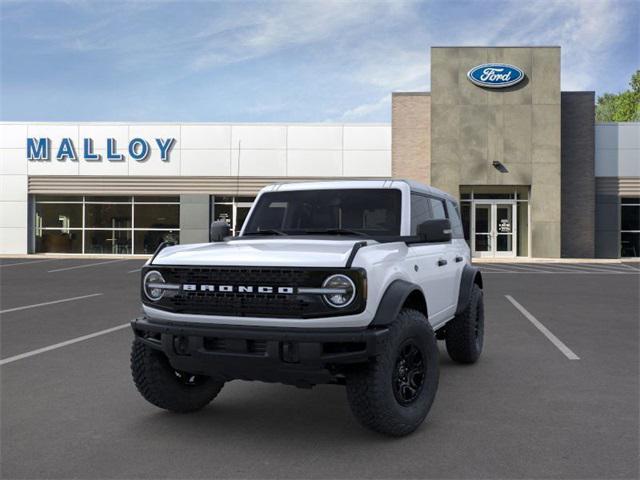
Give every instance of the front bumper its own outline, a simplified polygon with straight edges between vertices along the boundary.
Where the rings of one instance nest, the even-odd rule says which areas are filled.
[[[296,329],[245,327],[218,325],[213,326],[191,325],[180,323],[151,321],[144,316],[131,322],[136,338],[151,347],[161,351],[167,356],[173,368],[190,373],[223,377],[227,380],[238,379],[285,383],[300,386],[340,382],[346,367],[353,364],[364,363],[379,354],[388,332],[388,328],[328,329]]]

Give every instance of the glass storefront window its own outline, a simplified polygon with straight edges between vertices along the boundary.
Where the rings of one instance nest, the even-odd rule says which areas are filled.
[[[517,256],[529,256],[528,237],[529,239],[528,202],[517,202]]]
[[[68,231],[71,228],[82,228],[82,203],[42,203],[36,205],[36,224],[38,228],[59,228],[64,231]]]
[[[131,228],[131,204],[120,204],[116,203],[110,204],[93,204],[87,203],[85,206],[85,228]]]
[[[460,204],[461,212],[461,216],[462,224],[464,231],[464,237],[468,244],[470,244],[471,238],[470,234],[471,212],[471,202],[463,202]]]
[[[179,243],[179,231],[134,231],[134,254],[153,254],[159,245],[163,242]]]
[[[39,196],[35,197],[35,215],[33,229],[36,253],[130,254],[134,253],[149,254],[154,252],[158,244],[164,241],[177,242],[179,238],[180,216],[179,196],[83,196]]]
[[[102,254],[131,254],[131,230],[85,230],[85,253]]]
[[[132,198],[129,196],[86,196],[84,201],[88,203],[93,202],[117,203],[131,203]]]
[[[180,200],[179,196],[156,196],[151,195],[147,196],[134,196],[134,203],[178,203],[179,205]]]
[[[622,197],[620,201],[621,203],[621,218],[620,253],[621,257],[640,257],[640,197]]]
[[[219,221],[222,220],[226,221],[230,226],[232,225],[233,207],[232,205],[216,204],[215,207],[215,220]]]
[[[82,230],[42,230],[36,231],[35,240],[35,253],[42,253],[47,252],[50,253],[82,253]]]
[[[53,195],[38,195],[37,199],[39,203],[40,202],[54,202],[58,203],[65,202],[76,202],[83,203],[83,196],[71,196],[67,195],[63,196]]]
[[[622,205],[621,212],[621,231],[633,231],[640,230],[640,204],[638,205]]]
[[[640,257],[640,232],[621,232],[621,257]]]
[[[474,191],[473,198],[476,199],[489,199],[493,200],[504,199],[515,199],[515,193],[475,193]]]
[[[135,203],[134,209],[135,228],[164,229],[178,229],[179,225],[180,205],[173,205],[141,204]]]
[[[213,218],[216,220],[225,220],[230,226],[232,235],[238,235],[253,203],[255,199],[254,197],[230,197],[226,196],[222,197],[216,196],[214,199],[214,207]]]

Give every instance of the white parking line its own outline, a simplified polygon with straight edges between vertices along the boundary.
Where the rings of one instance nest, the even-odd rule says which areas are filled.
[[[532,275],[536,274],[545,275],[634,275],[638,276],[638,273],[630,272],[621,272],[599,271],[556,271],[552,272],[540,271],[512,271],[508,270],[498,271],[488,271],[482,270],[481,269],[482,273],[491,274],[515,274]]]
[[[50,262],[55,260],[57,259],[46,259],[42,260],[29,261],[6,264],[0,264],[0,268],[8,267],[13,266],[28,265],[37,263]]]
[[[61,268],[48,271],[47,273],[52,273],[70,270],[84,268],[101,265],[119,262],[126,261],[129,259],[118,259],[116,260],[111,260],[107,261],[88,264],[78,265],[77,266]]]
[[[142,270],[140,267],[139,269],[135,269],[127,272],[128,274],[132,273],[136,273],[141,271]]]
[[[0,310],[0,314],[23,310],[28,309],[50,305],[62,303],[84,299],[93,297],[103,295],[102,293],[96,293],[82,296],[74,297],[52,301],[35,304],[2,310]]]
[[[0,366],[33,356],[70,345],[113,332],[129,327],[129,323],[128,323],[93,333],[48,346],[35,350],[0,360]]]
[[[554,273],[553,271],[545,270],[538,268],[532,268],[528,266],[509,264],[502,265],[492,264],[490,268],[492,268],[495,273],[500,273],[504,272],[513,273]]]
[[[512,297],[509,295],[504,295],[507,299],[544,335],[570,360],[579,360],[580,358],[559,339],[552,333],[528,311]]]
[[[616,273],[627,273],[627,271],[622,271],[618,269],[613,270],[608,268],[604,268],[600,266],[590,265],[576,265],[559,264],[555,265],[548,265],[544,268],[558,269],[562,271],[580,271],[593,272]]]

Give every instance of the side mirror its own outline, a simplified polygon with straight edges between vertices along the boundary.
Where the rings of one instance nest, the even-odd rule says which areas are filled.
[[[424,242],[448,242],[452,239],[450,219],[434,219],[432,220],[428,220],[418,225],[417,230],[417,236]]]
[[[210,228],[210,242],[221,242],[226,237],[230,236],[230,228],[227,222],[223,220],[212,221]]]

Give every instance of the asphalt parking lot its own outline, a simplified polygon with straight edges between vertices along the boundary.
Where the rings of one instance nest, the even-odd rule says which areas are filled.
[[[139,314],[138,291],[140,260],[76,259],[4,259],[0,261],[1,413],[1,442],[2,478],[572,478],[639,478],[639,316],[640,264],[483,264],[486,314],[485,352],[476,366],[453,365],[442,348],[440,387],[427,422],[413,435],[400,439],[385,438],[362,429],[351,416],[343,387],[321,386],[308,391],[286,386],[234,381],[226,385],[218,398],[203,411],[188,415],[172,415],[147,404],[135,390],[129,371],[130,330],[125,324]]]

